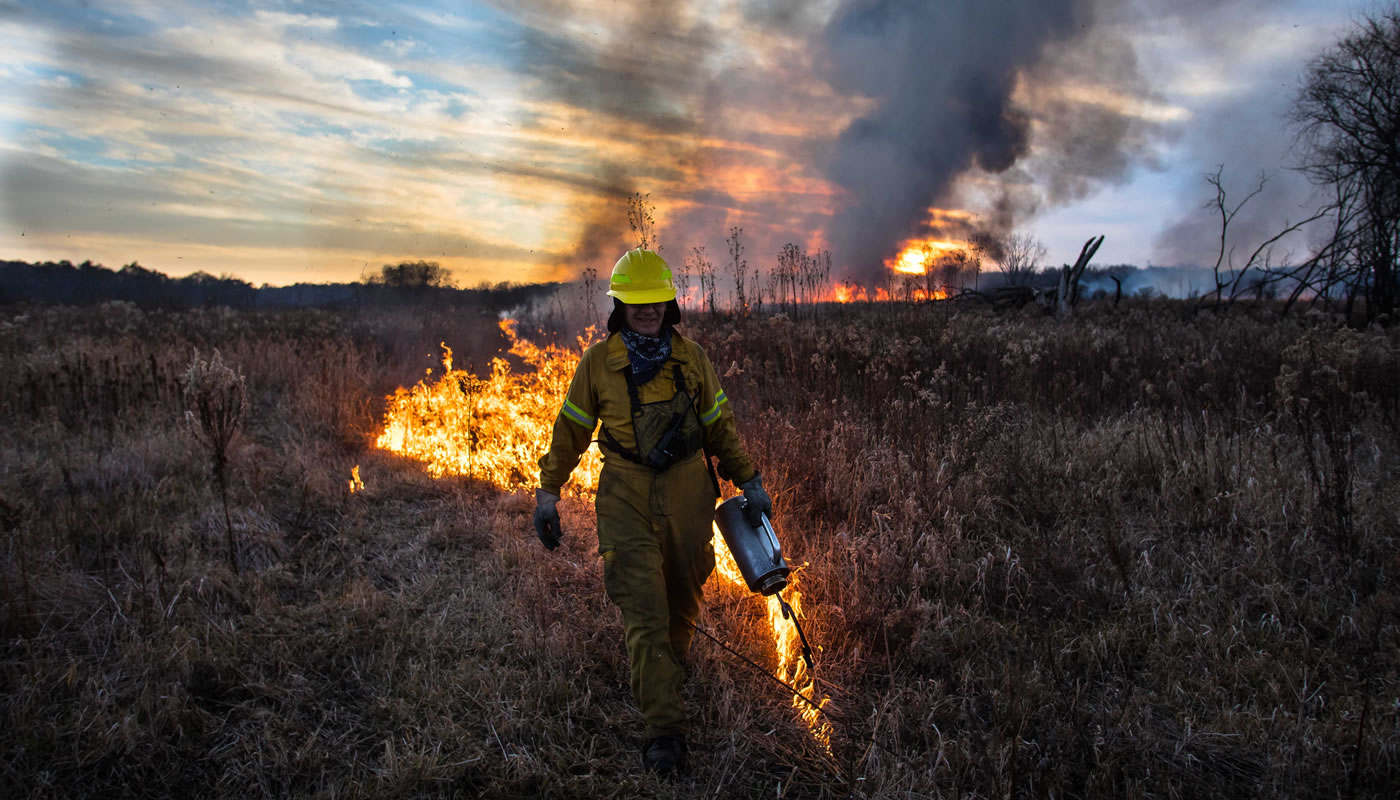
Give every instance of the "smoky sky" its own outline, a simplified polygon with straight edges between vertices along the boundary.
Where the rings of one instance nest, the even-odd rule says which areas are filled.
[[[1300,219],[1308,218],[1325,199],[1294,167],[1300,162],[1296,139],[1287,115],[1303,82],[1310,57],[1330,46],[1343,31],[1323,28],[1315,32],[1313,53],[1300,60],[1287,60],[1268,66],[1246,91],[1230,93],[1200,108],[1183,134],[1174,171],[1182,176],[1174,192],[1178,213],[1165,221],[1152,242],[1152,260],[1167,265],[1212,265],[1220,255],[1222,227],[1214,190],[1205,179],[1218,171],[1226,193],[1225,204],[1232,209],[1248,198],[1227,228],[1223,264],[1243,261],[1254,248]],[[1251,14],[1272,14],[1274,21],[1293,30],[1308,23],[1296,10],[1274,8],[1258,0],[1217,7],[1195,0],[1195,7],[1180,18],[1180,33],[1219,55],[1227,74],[1243,68],[1229,46],[1230,35],[1249,23]],[[1326,226],[1316,223],[1281,241],[1272,254],[1273,263],[1287,263],[1320,244]]]
[[[874,278],[902,240],[918,234],[957,239],[974,232],[1008,233],[1030,222],[1040,211],[1078,201],[1109,185],[1126,181],[1138,168],[1189,174],[1180,199],[1182,218],[1166,225],[1157,246],[1177,263],[1203,263],[1199,244],[1219,237],[1199,213],[1203,174],[1224,163],[1248,181],[1269,173],[1269,188],[1238,218],[1238,233],[1246,237],[1305,215],[1307,188],[1287,169],[1289,154],[1283,112],[1295,90],[1300,63],[1270,61],[1262,75],[1245,42],[1261,23],[1289,30],[1307,29],[1308,19],[1295,3],[1264,0],[1005,0],[998,2],[899,0],[844,0],[820,35],[824,77],[839,91],[871,98],[873,108],[837,134],[826,173],[846,193],[842,207],[829,222],[827,238],[837,258],[855,277]],[[1247,94],[1227,93],[1183,123],[1142,112],[1162,105],[1162,92],[1140,60],[1129,34],[1147,24],[1215,59],[1227,79],[1249,69],[1259,81]],[[965,208],[977,214],[967,228],[928,227],[928,208],[934,205]],[[960,177],[973,175],[980,198],[954,196]],[[1167,142],[1178,156],[1172,164],[1159,159]]]
[[[1197,120],[1184,145],[1185,159],[1178,165],[1184,174],[1177,193],[1178,215],[1165,222],[1153,241],[1153,261],[1168,265],[1212,265],[1219,256],[1222,223],[1214,188],[1207,183],[1207,176],[1219,172],[1228,208],[1239,208],[1226,231],[1226,249],[1223,265],[1229,266],[1232,249],[1236,263],[1246,259],[1250,251],[1294,222],[1308,217],[1319,199],[1315,190],[1302,175],[1288,167],[1294,160],[1289,138],[1276,136],[1277,129],[1285,124],[1283,115],[1289,102],[1287,96],[1259,92]],[[1288,262],[1308,247],[1310,231],[1286,238],[1272,254],[1276,263]]]
[[[596,161],[595,178],[604,188],[592,196],[579,195],[573,217],[581,224],[575,246],[565,259],[573,267],[607,267],[628,244],[621,222],[627,219],[627,201],[635,193],[648,194],[648,185],[692,165],[705,123],[684,100],[704,90],[704,70],[699,68],[713,48],[714,33],[703,20],[686,19],[677,3],[635,3],[618,5],[625,19],[607,30],[604,41],[579,39],[567,34],[531,29],[522,43],[521,68],[540,78],[538,92],[591,112],[577,121],[590,129],[578,132],[599,136],[642,136],[648,141],[647,158],[632,164]],[[554,15],[562,19],[578,12],[556,0],[536,0],[525,4],[531,13]]]
[[[734,73],[711,73],[704,65],[723,35],[663,4],[623,4],[631,13],[603,45],[536,33],[526,41],[523,62],[544,79],[542,88],[565,102],[592,110],[594,125],[623,120],[643,127],[654,136],[653,161],[612,170],[612,198],[646,190],[647,170],[668,164],[678,169],[704,169],[707,155],[697,144],[707,132],[733,137],[724,120],[734,104],[771,106],[791,101],[784,89],[823,80],[841,96],[867,98],[870,110],[821,140],[778,143],[787,156],[840,189],[836,212],[828,215],[774,198],[758,209],[697,202],[670,220],[666,231],[698,238],[698,227],[734,217],[805,225],[787,237],[800,242],[821,229],[838,265],[857,278],[873,278],[906,238],[923,233],[968,236],[974,230],[926,231],[928,208],[957,201],[950,195],[958,178],[974,169],[990,177],[974,227],[999,233],[1010,231],[1043,207],[1079,199],[1148,158],[1151,127],[1111,104],[1073,103],[1051,97],[1018,103],[1014,95],[1024,74],[1040,75],[1042,85],[1063,85],[1086,79],[1133,99],[1151,96],[1128,43],[1096,29],[1095,0],[1008,0],[1004,2],[901,0],[844,0],[823,24],[797,3],[747,4],[746,23],[805,43],[809,59],[788,66],[790,77],[767,65],[764,82],[736,80]],[[580,257],[593,258],[617,236],[591,226],[618,230],[609,212],[586,206],[577,215],[590,221],[581,235]],[[568,13],[558,3],[535,3],[551,13]],[[760,248],[777,250],[775,242],[759,241]],[[713,240],[724,231],[704,231]]]
[[[1191,130],[1141,111],[1162,99],[1129,36],[1144,21],[1174,25],[1174,34],[1208,49],[1227,49],[1248,25],[1278,8],[1265,0],[841,0],[827,19],[818,19],[814,3],[741,3],[745,24],[801,44],[805,57],[715,70],[708,66],[727,36],[681,4],[624,2],[598,42],[534,29],[522,44],[522,65],[541,79],[538,91],[585,110],[590,132],[643,138],[647,157],[635,163],[597,162],[594,180],[603,190],[579,196],[576,218],[582,225],[572,262],[596,266],[626,245],[625,198],[676,175],[696,174],[729,158],[703,143],[718,137],[778,150],[800,170],[824,179],[839,192],[828,211],[810,199],[678,190],[684,197],[654,196],[673,258],[697,242],[717,246],[736,219],[746,220],[751,263],[764,264],[781,241],[811,241],[814,234],[832,250],[838,270],[869,284],[904,240],[925,234],[957,240],[979,232],[1002,234],[1022,229],[1040,213],[1087,197],[1106,186],[1125,181],[1140,167],[1198,176],[1225,159],[1238,160],[1241,174],[1256,173],[1261,160],[1279,168],[1280,149],[1251,146],[1276,121],[1277,87],[1265,88],[1245,105],[1223,101]],[[820,101],[809,93],[813,81],[822,81],[843,98],[863,98],[864,112],[823,134],[783,141],[731,127],[727,119],[736,108],[775,108]],[[1200,194],[1184,189],[1181,220],[1163,222],[1171,237],[1211,238],[1198,217]],[[1259,200],[1240,225],[1297,204],[1297,182],[1276,178],[1273,185],[1288,191]],[[973,211],[970,223],[946,218],[931,228],[929,209],[935,206]],[[1184,143],[1187,162],[1161,163],[1158,155],[1164,142]],[[570,5],[554,0],[535,0],[527,9],[568,18]],[[976,196],[966,197],[959,181],[970,176]],[[1201,260],[1177,247],[1178,263]]]
[[[1055,65],[1060,81],[1074,81],[1080,68],[1073,59],[1053,57],[1056,50],[1071,52],[1089,39],[1095,23],[1094,5],[1086,0],[1015,0],[995,3],[963,2],[931,3],[918,0],[847,0],[836,12],[822,36],[828,80],[840,90],[872,97],[876,106],[840,133],[827,171],[830,178],[847,192],[845,210],[832,220],[829,239],[838,261],[849,264],[856,276],[871,277],[901,240],[921,232],[930,206],[949,203],[954,181],[973,168],[999,178],[978,225],[1003,232],[1037,209],[1044,194],[1061,201],[1087,192],[1084,181],[1121,172],[1135,157],[1119,150],[1134,125],[1100,105],[1088,126],[1071,113],[1040,128],[1040,136],[1063,140],[1045,146],[1057,156],[1040,179],[1016,166],[1029,155],[1035,130],[1033,112],[1012,99],[1021,74]],[[1119,48],[1114,82],[1138,81],[1132,56]]]

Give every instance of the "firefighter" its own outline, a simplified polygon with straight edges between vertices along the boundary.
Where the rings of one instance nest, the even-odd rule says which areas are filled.
[[[540,460],[540,479],[534,523],[541,542],[553,550],[562,538],[556,501],[600,422],[603,463],[595,506],[606,593],[622,614],[633,695],[647,724],[641,761],[646,769],[663,774],[685,769],[688,721],[681,695],[684,665],[701,602],[703,584],[715,566],[710,529],[719,488],[708,456],[717,457],[719,474],[743,490],[750,516],[772,512],[772,503],[738,438],[732,411],[712,364],[698,345],[674,331],[681,317],[669,265],[654,251],[639,248],[623,254],[613,269],[607,294],[613,298],[607,338],[584,352],[553,428],[550,449]]]

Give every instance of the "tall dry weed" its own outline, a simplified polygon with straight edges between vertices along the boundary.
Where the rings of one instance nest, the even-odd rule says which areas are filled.
[[[1357,478],[1357,452],[1362,443],[1362,428],[1378,409],[1395,404],[1395,374],[1400,368],[1400,350],[1381,336],[1363,334],[1348,328],[1310,330],[1283,352],[1284,361],[1276,383],[1281,407],[1294,426],[1307,461],[1307,473],[1317,497],[1319,516],[1345,548],[1358,547],[1353,513]]]
[[[207,361],[200,359],[197,350],[184,376],[184,391],[189,407],[185,415],[187,429],[209,456],[211,469],[219,491],[225,519],[227,555],[230,568],[237,572],[239,568],[235,540],[228,502],[228,461],[229,447],[240,426],[246,410],[246,392],[244,376],[225,364],[219,351],[215,350],[212,358]]]

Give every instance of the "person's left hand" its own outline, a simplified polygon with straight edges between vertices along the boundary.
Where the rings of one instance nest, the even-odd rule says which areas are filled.
[[[536,489],[537,506],[534,516],[534,523],[538,538],[547,549],[552,550],[558,547],[562,538],[559,515],[556,506],[560,496],[548,492],[542,489]]]
[[[762,485],[760,475],[756,473],[750,480],[737,487],[742,490],[745,500],[744,513],[750,524],[756,527],[762,524],[760,514],[765,514],[771,518],[773,515],[771,498]]]

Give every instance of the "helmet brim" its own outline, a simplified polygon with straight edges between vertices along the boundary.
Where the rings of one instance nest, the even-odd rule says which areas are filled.
[[[611,289],[606,292],[607,295],[615,298],[628,305],[641,305],[666,302],[676,299],[677,293],[673,287],[663,287],[654,289],[637,289],[617,290]]]

